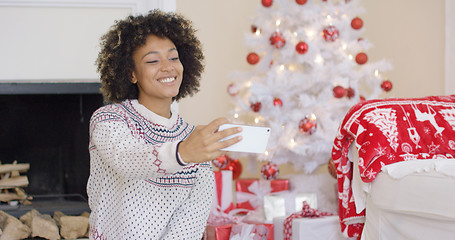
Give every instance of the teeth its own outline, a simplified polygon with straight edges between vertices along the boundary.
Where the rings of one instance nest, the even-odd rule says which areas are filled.
[[[170,77],[172,78],[165,78],[158,81],[162,83],[167,83],[171,82],[175,80],[175,77]]]

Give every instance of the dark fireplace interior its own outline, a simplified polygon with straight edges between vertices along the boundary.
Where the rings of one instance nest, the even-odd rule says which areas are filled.
[[[30,163],[30,168],[26,174],[30,184],[24,189],[27,194],[33,196],[32,205],[44,199],[61,202],[70,198],[75,201],[79,201],[85,204],[87,199],[86,186],[89,174],[89,160],[88,143],[89,121],[93,112],[103,104],[102,96],[99,92],[99,84],[81,83],[83,84],[55,84],[1,85],[3,93],[0,93],[0,160],[3,164],[11,163],[15,160],[19,163]],[[53,211],[56,209],[45,209],[41,211]],[[54,207],[59,204],[50,204]],[[24,212],[13,214],[18,215]]]

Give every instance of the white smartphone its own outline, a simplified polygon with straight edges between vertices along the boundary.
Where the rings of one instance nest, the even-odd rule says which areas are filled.
[[[218,130],[219,131],[230,128],[237,127],[242,127],[242,132],[232,135],[219,141],[223,141],[235,137],[239,135],[243,137],[241,141],[221,150],[230,151],[242,152],[255,153],[264,153],[266,150],[268,140],[270,135],[271,129],[267,127],[249,126],[245,125],[229,124],[225,124],[220,126]]]

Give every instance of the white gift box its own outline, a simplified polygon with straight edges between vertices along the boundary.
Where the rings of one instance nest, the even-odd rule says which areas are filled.
[[[312,209],[317,209],[317,197],[316,193],[299,193],[285,192],[287,193],[275,194],[269,194],[264,197],[264,208],[265,220],[270,223],[274,218],[288,216],[295,212],[302,211],[303,205],[303,201],[307,202]]]
[[[295,240],[344,240],[348,239],[342,234],[338,216],[323,216],[325,217],[313,218],[304,218],[294,219],[292,223],[292,239]],[[283,240],[284,220],[285,222],[286,217],[277,217],[273,219],[274,229],[274,240]]]

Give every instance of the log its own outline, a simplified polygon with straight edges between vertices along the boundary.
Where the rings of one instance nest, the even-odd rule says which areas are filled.
[[[84,237],[88,230],[89,222],[88,217],[80,216],[68,216],[59,211],[55,212],[53,217],[60,229],[60,234],[62,238],[67,239],[75,239],[79,238]]]
[[[15,171],[21,172],[25,172],[29,170],[30,166],[30,164],[29,163],[26,163],[22,164],[4,164],[0,165],[0,174],[2,174]]]
[[[27,197],[28,197],[23,189],[15,187],[14,190],[10,191],[7,189],[3,189],[1,193],[0,191],[0,202],[7,202],[11,201],[16,200],[22,201],[27,199]]]
[[[21,197],[24,197],[24,199],[27,198],[27,194],[25,192],[22,188],[16,187],[15,190],[16,194]]]
[[[20,177],[9,178],[0,180],[0,189],[8,189],[16,187],[24,187],[28,186],[29,182],[27,176],[18,176]]]
[[[25,239],[29,237],[31,232],[31,229],[26,225],[16,218],[2,211],[0,211],[0,226],[2,230],[2,233],[0,237],[0,240],[21,239]]]
[[[0,202],[7,202],[15,200],[25,200],[26,198],[26,196],[21,196],[15,193],[0,193]]]

